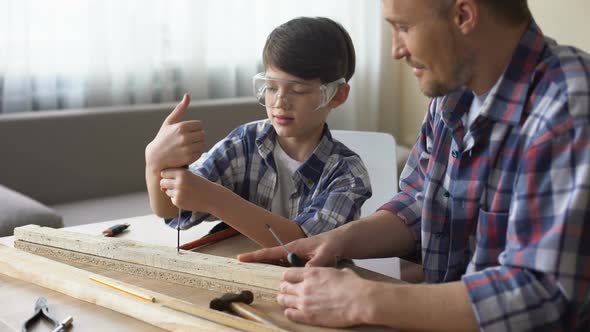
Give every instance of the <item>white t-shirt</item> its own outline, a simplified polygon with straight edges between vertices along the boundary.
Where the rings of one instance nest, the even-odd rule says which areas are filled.
[[[286,153],[277,140],[273,151],[273,155],[277,169],[277,173],[278,181],[274,196],[272,201],[271,210],[274,213],[289,218],[290,213],[288,204],[291,202],[290,197],[296,190],[293,178],[293,173],[304,163],[293,159]]]
[[[464,126],[466,129],[470,127],[473,123],[479,114],[486,98],[489,93],[490,92],[488,92],[481,95],[477,95],[473,92],[474,97],[469,111],[467,115],[466,121],[464,121]]]

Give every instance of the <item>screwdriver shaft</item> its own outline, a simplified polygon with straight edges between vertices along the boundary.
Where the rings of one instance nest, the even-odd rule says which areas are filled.
[[[290,253],[287,249],[284,244],[273,230],[268,223],[266,226],[275,239],[283,248],[287,253]]]

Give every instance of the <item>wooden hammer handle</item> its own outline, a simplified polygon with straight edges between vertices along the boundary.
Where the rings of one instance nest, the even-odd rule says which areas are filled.
[[[237,302],[233,302],[230,304],[232,311],[244,318],[264,324],[275,327],[280,328],[264,313],[258,310],[247,304]]]

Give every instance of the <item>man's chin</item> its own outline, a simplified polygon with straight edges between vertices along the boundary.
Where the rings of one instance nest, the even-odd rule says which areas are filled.
[[[426,96],[430,98],[441,97],[446,95],[452,92],[457,89],[438,82],[434,82],[426,83],[420,82],[420,89],[422,93]]]

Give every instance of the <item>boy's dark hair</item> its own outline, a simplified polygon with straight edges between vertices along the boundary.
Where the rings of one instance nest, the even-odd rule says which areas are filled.
[[[274,29],[268,37],[263,50],[263,63],[265,67],[272,66],[291,75],[307,80],[320,79],[322,83],[328,83],[344,77],[348,82],[353,75],[355,68],[355,50],[351,39],[347,31],[338,23],[328,18],[320,17],[300,17],[291,20]]]

